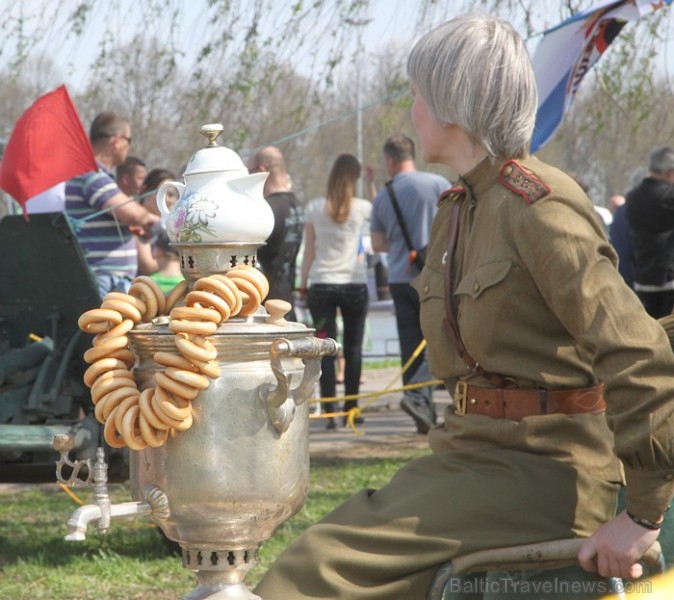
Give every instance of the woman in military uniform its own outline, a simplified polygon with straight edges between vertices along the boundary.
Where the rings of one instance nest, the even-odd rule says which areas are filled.
[[[575,537],[589,537],[580,553],[581,565],[604,576],[639,576],[638,559],[653,542],[674,492],[674,357],[663,327],[650,317],[617,272],[616,258],[588,197],[569,176],[527,154],[538,105],[535,78],[524,44],[510,25],[486,15],[468,15],[449,21],[420,39],[407,62],[414,99],[412,115],[426,161],[444,164],[459,175],[458,186],[441,196],[424,270],[414,283],[420,296],[422,325],[427,339],[432,372],[453,391],[454,405],[428,437],[433,453],[407,464],[382,490],[363,490],[313,527],[285,551],[256,589],[265,599],[346,598],[350,600],[424,599],[438,565],[458,555],[487,548]],[[615,516],[617,491],[626,482],[627,510]]]

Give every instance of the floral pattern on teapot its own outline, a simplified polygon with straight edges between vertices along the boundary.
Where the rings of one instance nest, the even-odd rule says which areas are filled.
[[[172,212],[172,227],[176,234],[176,242],[203,242],[206,235],[212,238],[217,238],[216,231],[208,224],[217,216],[217,202],[213,199],[203,196],[200,192],[186,193]]]

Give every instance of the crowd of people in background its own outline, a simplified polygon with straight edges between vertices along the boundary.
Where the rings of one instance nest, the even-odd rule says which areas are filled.
[[[286,300],[292,305],[287,320],[298,320],[295,302],[307,307],[318,336],[339,337],[344,349],[339,361],[327,356],[322,364],[321,396],[336,398],[336,385],[343,382],[346,396],[357,396],[361,380],[363,342],[369,305],[368,268],[374,263],[383,267],[385,282],[376,281],[392,298],[397,328],[404,386],[432,380],[421,333],[419,296],[410,283],[419,275],[439,196],[452,185],[445,177],[416,170],[414,140],[399,132],[387,138],[382,149],[382,168],[361,165],[352,154],[338,155],[327,178],[325,197],[302,201],[295,195],[282,151],[270,145],[248,158],[249,173],[268,172],[263,193],[274,214],[274,230],[258,253],[258,265],[270,281],[270,297]],[[177,180],[175,172],[163,167],[148,168],[143,159],[130,154],[132,136],[130,119],[112,112],[102,112],[91,123],[89,137],[99,169],[60,184],[28,202],[28,213],[64,210],[81,224],[76,231],[88,264],[97,279],[100,293],[127,290],[134,277],[140,274],[152,276],[166,292],[182,280],[178,251],[170,244],[157,208],[156,191],[163,183]],[[619,271],[651,316],[658,318],[673,313],[674,296],[674,148],[663,146],[652,149],[647,167],[634,171],[627,192],[611,195],[606,207],[594,207],[619,258]],[[431,385],[407,391],[400,402],[401,407],[413,420],[419,433],[426,434],[437,421]],[[365,172],[369,199],[355,197],[356,183]],[[169,188],[166,195],[169,206],[178,199],[177,189]],[[346,412],[358,405],[357,400],[347,400],[341,408]],[[329,417],[326,427],[336,429],[338,421]],[[324,410],[333,412],[337,404],[326,403]],[[588,193],[580,177],[571,176]],[[384,175],[377,187],[378,170]]]
[[[274,229],[258,253],[258,265],[270,282],[269,297],[288,301],[292,308],[285,318],[296,322],[295,301],[307,307],[318,336],[339,338],[343,348],[340,358],[325,357],[322,364],[321,395],[325,398],[336,398],[338,380],[347,396],[357,396],[360,390],[363,347],[370,296],[368,288],[368,256],[377,256],[386,280],[376,283],[392,297],[399,340],[404,384],[431,380],[419,319],[419,298],[410,284],[424,265],[408,257],[426,246],[439,195],[451,185],[444,177],[416,170],[414,141],[404,134],[395,134],[385,141],[382,154],[383,173],[387,183],[376,188],[377,167],[366,167],[369,199],[356,197],[356,187],[364,168],[355,156],[343,153],[337,157],[328,176],[325,196],[303,202],[296,197],[281,149],[269,145],[248,158],[249,173],[268,172],[263,193],[274,215]],[[91,123],[89,137],[99,169],[65,182],[58,197],[55,190],[49,191],[49,201],[34,204],[34,210],[63,210],[79,223],[76,233],[88,264],[96,278],[101,296],[112,291],[127,291],[136,275],[149,275],[168,293],[182,278],[178,251],[170,244],[157,207],[157,190],[162,184],[176,180],[176,174],[165,167],[150,168],[141,157],[130,154],[132,135],[130,119],[116,113],[103,111]],[[426,434],[436,421],[431,386],[411,390],[401,399],[401,407],[412,417],[419,433]],[[340,408],[344,413],[358,407],[358,401],[350,398]],[[169,206],[178,199],[177,189],[170,187],[166,195]],[[339,420],[329,416],[326,428],[336,430]],[[330,414],[337,406],[328,402],[324,408]],[[364,417],[357,415],[353,422],[362,423]]]

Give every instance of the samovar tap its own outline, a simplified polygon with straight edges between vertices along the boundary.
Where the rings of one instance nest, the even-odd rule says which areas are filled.
[[[68,532],[64,539],[68,541],[82,541],[86,539],[86,531],[89,523],[95,521],[98,532],[102,534],[107,533],[112,519],[115,518],[152,515],[157,518],[168,518],[170,513],[166,496],[157,486],[149,485],[144,491],[145,500],[113,504],[110,499],[108,487],[107,465],[103,448],[99,447],[96,452],[96,460],[93,467],[88,459],[71,461],[68,454],[74,445],[74,440],[71,436],[61,435],[54,437],[54,447],[60,454],[56,472],[58,482],[73,487],[85,487],[90,485],[93,478],[94,491],[93,498],[95,503],[82,506],[74,511],[67,522]],[[74,470],[68,479],[63,479],[62,472],[65,465]],[[86,479],[79,478],[78,473],[86,466],[89,474]]]

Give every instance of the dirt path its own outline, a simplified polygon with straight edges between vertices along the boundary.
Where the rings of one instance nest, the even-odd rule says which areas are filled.
[[[413,420],[399,408],[399,402],[402,396],[402,392],[394,392],[371,398],[364,398],[360,402],[365,420],[365,424],[357,426],[357,434],[348,426],[329,432],[325,428],[325,420],[320,418],[312,418],[310,430],[310,447],[312,456],[368,457],[389,457],[404,454],[408,454],[410,450],[425,450],[428,446],[426,436],[417,434]],[[397,388],[403,383],[394,380],[398,370],[390,369],[364,370],[364,379],[361,389],[361,394],[380,393],[388,387]],[[434,398],[440,416],[450,400],[449,394],[445,391],[435,391]]]

